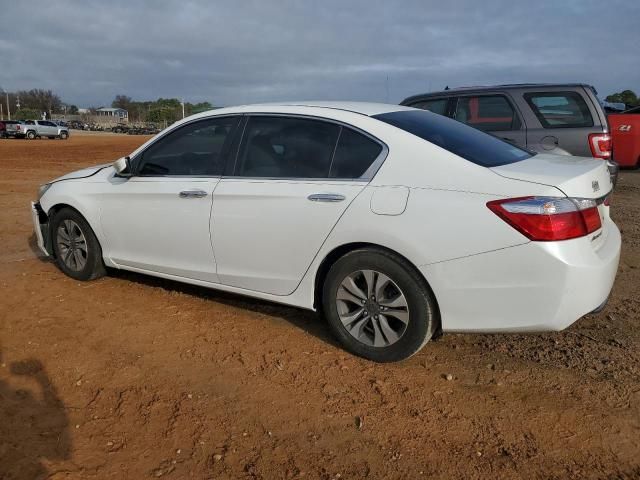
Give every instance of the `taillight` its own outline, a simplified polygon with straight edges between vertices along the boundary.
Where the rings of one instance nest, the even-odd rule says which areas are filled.
[[[492,201],[487,203],[488,208],[510,225],[528,238],[534,241],[556,241],[572,239],[587,235],[597,230],[601,227],[600,217],[595,200],[578,198],[542,197],[522,197]]]
[[[608,134],[599,133],[589,134],[589,145],[591,150],[592,156],[596,158],[607,159],[611,158],[612,145],[611,136]]]
[[[20,126],[18,123],[16,126],[16,130],[20,130]]]

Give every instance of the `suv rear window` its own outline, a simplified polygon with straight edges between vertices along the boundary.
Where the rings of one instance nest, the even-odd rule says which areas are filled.
[[[517,162],[532,157],[533,154],[512,144],[452,119],[426,111],[418,110],[407,110],[381,114],[373,117],[377,119],[413,134],[465,159],[473,163],[487,167],[493,167]]]
[[[588,107],[582,96],[576,92],[541,92],[539,93],[526,93],[524,97],[544,128],[557,128],[588,127],[593,126],[593,120]]]

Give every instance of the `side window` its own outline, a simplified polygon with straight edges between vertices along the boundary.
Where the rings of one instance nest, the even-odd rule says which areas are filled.
[[[245,129],[244,138],[238,157],[236,171],[236,176],[255,177],[314,178],[328,178],[331,161],[340,129],[337,125],[321,121],[300,118],[255,116],[249,119]]]
[[[507,99],[501,95],[488,95],[484,96],[479,96],[459,97],[456,106],[455,119],[468,125],[483,131],[501,131],[516,130],[520,129],[520,122],[513,108]]]
[[[540,93],[528,93],[524,95],[525,99],[536,115],[541,124],[545,128],[588,127],[593,126],[593,119],[586,103],[581,95],[576,92],[542,92]]]
[[[356,179],[362,176],[380,154],[382,150],[382,146],[366,136],[347,128],[343,127],[341,131],[340,135],[330,170],[329,177],[334,178]]]
[[[414,108],[418,108],[442,115],[446,115],[447,107],[449,99],[447,98],[436,99],[423,101],[410,105]]]
[[[179,128],[156,142],[144,151],[138,161],[137,174],[143,176],[158,176],[173,175],[196,176],[200,175],[209,176],[221,175],[225,161],[225,147],[230,141],[231,133],[238,121],[238,117],[224,117],[198,121]]]

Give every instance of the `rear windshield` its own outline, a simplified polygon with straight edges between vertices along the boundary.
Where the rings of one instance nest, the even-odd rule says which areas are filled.
[[[426,111],[418,110],[407,110],[381,114],[373,117],[377,119],[413,134],[465,159],[473,163],[487,167],[492,167],[514,163],[532,157],[532,153],[481,131],[449,118]]]

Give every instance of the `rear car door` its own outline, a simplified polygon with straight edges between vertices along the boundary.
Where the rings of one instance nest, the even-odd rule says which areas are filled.
[[[107,240],[109,257],[117,264],[132,268],[217,283],[216,264],[212,248],[209,228],[213,193],[224,169],[234,132],[239,120],[237,116],[200,119],[179,127],[160,138],[131,160],[134,175],[130,178],[113,177],[105,188],[95,194],[100,196],[101,221]]]
[[[295,290],[331,230],[353,200],[367,184],[375,168],[384,157],[386,149],[381,143],[349,127],[328,121],[288,115],[250,115],[247,120],[232,176],[222,178],[214,192],[211,231],[220,281],[224,284],[249,290],[279,295],[289,295]]]
[[[505,94],[472,94],[457,97],[455,104],[453,118],[468,125],[498,137],[513,144],[523,147],[527,147],[527,137],[524,123],[519,113],[511,100]]]

